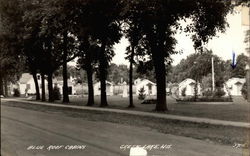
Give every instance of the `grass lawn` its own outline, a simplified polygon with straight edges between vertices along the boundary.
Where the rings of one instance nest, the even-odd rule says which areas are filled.
[[[186,116],[207,118],[223,120],[234,121],[249,122],[250,120],[249,118],[250,114],[250,104],[242,99],[236,101],[238,102],[234,102],[230,104],[226,104],[222,101],[221,104],[213,104],[213,102],[212,102],[205,104],[204,103],[200,104],[197,102],[191,102],[187,103],[177,102],[173,98],[169,97],[167,97],[167,103],[169,111],[166,113],[169,114]],[[141,101],[136,97],[134,97],[134,102],[135,108],[131,109],[132,108],[127,108],[128,104],[128,98],[123,98],[120,96],[108,96],[108,98],[109,108],[124,109],[128,109],[132,110],[141,111],[151,112],[155,109],[155,104],[141,104]],[[87,97],[70,97],[71,104],[74,105],[86,105],[87,101]],[[95,96],[95,106],[93,107],[99,107],[100,100],[100,96]],[[62,102],[58,101],[56,102],[60,103]]]
[[[176,102],[176,100],[169,96],[167,98],[167,104],[169,111],[165,113],[169,114],[194,117],[208,118],[222,120],[233,121],[246,122],[250,122],[250,104],[241,98],[237,98],[233,102],[229,103],[225,102],[216,102],[216,104],[212,102],[206,102],[208,103],[200,102],[202,103],[196,102]],[[129,104],[129,98],[123,98],[120,96],[109,96],[107,97],[109,105],[108,108],[121,109],[126,110],[137,111],[154,112],[155,104],[141,104],[142,101],[138,100],[138,98],[134,95],[134,102],[135,108],[127,108]],[[81,97],[83,96],[70,96],[70,103],[65,105],[71,105],[86,106],[87,102],[87,96]],[[99,107],[100,101],[100,96],[95,96],[95,105],[92,107]],[[55,101],[55,103],[63,104],[61,101]],[[154,96],[150,98],[155,98]]]

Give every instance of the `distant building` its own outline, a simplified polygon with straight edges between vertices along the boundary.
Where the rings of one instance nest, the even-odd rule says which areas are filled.
[[[243,86],[243,85],[246,81],[245,78],[233,78],[229,79],[225,84],[226,84],[225,88],[227,96],[228,94],[228,93],[233,96],[241,96],[242,94],[241,95],[241,90]]]
[[[113,83],[112,83],[108,81],[106,81],[106,94],[110,96],[113,95]],[[94,84],[94,95],[101,95],[101,92],[100,81]]]
[[[68,91],[69,95],[73,95],[76,94],[76,91],[73,78],[71,76],[68,80]],[[53,79],[53,83],[55,87],[56,84],[59,89],[61,94],[63,93],[63,77],[57,77]]]
[[[23,73],[21,76],[21,77],[18,83],[20,92],[21,96],[22,95],[26,94],[26,92],[29,94],[36,94],[35,84],[33,78],[33,76],[31,74],[27,73]],[[37,78],[39,86],[40,92],[41,94],[41,77],[38,73]],[[45,89],[47,92],[47,82],[45,79]]]
[[[88,93],[88,84],[86,83],[81,83],[83,84],[78,83],[74,85],[75,94],[77,95],[81,95],[81,96],[89,94]]]
[[[122,85],[123,87],[122,97],[126,98],[127,96],[128,98],[128,86],[126,82],[124,81]]]
[[[126,81],[122,81],[124,82],[119,82],[118,84],[114,84],[113,87],[113,93],[114,95],[118,95],[125,96],[126,92],[125,94],[125,90],[127,90],[127,95],[128,93],[128,86]],[[132,91],[134,92],[135,90]],[[134,86],[132,87],[134,88]]]
[[[196,84],[195,80],[188,78],[184,80],[180,83],[179,82],[178,90],[179,96],[182,96],[183,90],[185,90],[185,95],[188,96],[194,96],[195,94],[195,82]],[[198,83],[198,94],[199,96],[201,92],[200,83]]]
[[[136,78],[138,79],[134,80],[134,85],[135,85],[142,81],[142,79],[140,78]]]
[[[20,94],[26,94],[26,90],[28,94],[36,94],[35,84],[32,75],[28,73],[23,73],[18,83],[20,92]],[[63,78],[61,77],[57,77],[53,79],[53,88],[56,84],[59,89],[61,94],[63,93]],[[72,95],[76,93],[74,85],[73,79],[71,76],[68,80],[69,95]],[[42,89],[41,82],[41,78],[40,74],[37,74],[37,78],[40,92],[41,95],[41,87]],[[46,79],[45,80],[45,92],[48,93],[48,83]]]
[[[178,87],[179,89],[179,84],[177,83],[172,83],[169,85],[168,86],[170,89],[170,94],[175,97],[179,95],[179,91]],[[167,90],[166,89],[166,91],[167,91]]]
[[[143,79],[136,79],[134,82],[134,83],[136,90],[136,95],[139,95],[139,90],[142,88],[144,88],[146,96],[147,95],[156,95],[156,84],[150,81],[151,80]]]

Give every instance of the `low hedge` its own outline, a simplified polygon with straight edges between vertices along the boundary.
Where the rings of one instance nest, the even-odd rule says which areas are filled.
[[[157,100],[155,99],[146,99],[148,100],[144,100],[141,104],[156,104]]]
[[[188,98],[176,99],[176,101],[183,102],[232,102],[232,99],[229,97],[200,97],[196,99],[194,97],[190,97]]]

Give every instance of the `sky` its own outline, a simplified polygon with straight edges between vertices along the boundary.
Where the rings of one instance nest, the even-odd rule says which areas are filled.
[[[239,54],[243,53],[247,55],[245,49],[247,45],[244,43],[245,35],[246,30],[249,29],[249,26],[243,26],[242,23],[242,13],[239,11],[233,14],[229,14],[227,17],[227,22],[229,23],[229,27],[227,28],[225,33],[217,33],[217,37],[216,35],[212,40],[211,39],[205,47],[210,50],[210,48],[213,52],[215,54],[222,58],[223,60],[227,60],[232,58],[232,54],[233,50],[236,54],[236,58]],[[178,42],[176,46],[177,51],[178,50],[182,50],[183,52],[182,54],[178,54],[174,55],[171,56],[173,60],[173,65],[177,65],[181,60],[186,58],[189,55],[195,52],[193,47],[193,43],[189,36],[188,35],[187,37],[185,33],[177,33],[175,36]],[[126,50],[126,48],[129,44],[128,40],[127,39],[123,37],[120,42],[114,46],[114,50],[116,54],[112,60],[113,63],[118,64],[124,64],[128,65],[129,63],[128,61],[124,59]],[[244,19],[248,18],[250,18],[245,16]]]

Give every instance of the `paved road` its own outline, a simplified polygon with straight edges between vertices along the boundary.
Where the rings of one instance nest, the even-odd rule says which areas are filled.
[[[68,155],[77,156],[129,156],[129,150],[124,150],[120,149],[121,145],[161,145],[172,145],[170,149],[167,148],[170,146],[165,146],[165,149],[157,149],[149,151],[148,156],[207,156],[205,155],[214,156],[233,156],[242,155],[241,149],[237,149],[229,146],[216,145],[203,141],[190,138],[159,133],[150,129],[144,127],[141,128],[116,124],[99,121],[87,121],[83,119],[68,117],[60,112],[43,112],[27,110],[20,108],[4,106],[2,104],[1,109],[1,138],[2,148],[1,150],[2,156],[70,156]],[[50,145],[57,145],[59,149],[55,149],[47,150]],[[44,148],[42,149],[26,149],[33,145],[34,145],[38,148]],[[70,146],[79,149],[75,149],[69,150],[67,145],[72,145]]]

